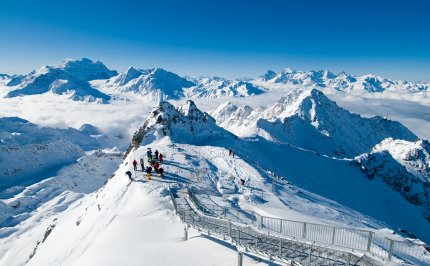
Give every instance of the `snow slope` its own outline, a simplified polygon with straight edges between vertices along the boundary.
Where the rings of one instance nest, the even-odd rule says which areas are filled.
[[[426,182],[430,182],[430,145],[428,140],[423,140],[421,139],[415,142],[412,142],[389,138],[381,142],[381,143],[374,147],[373,152],[384,151],[388,151],[392,157],[405,167],[406,167],[408,171],[412,173],[421,181]]]
[[[55,94],[67,94],[70,99],[78,101],[97,102],[106,103],[110,100],[110,96],[99,91],[91,87],[88,81],[99,79],[106,79],[116,75],[116,71],[112,71],[108,69],[100,61],[94,62],[85,58],[79,61],[65,60],[59,67],[44,66],[24,76],[17,76],[11,79],[6,85],[13,88],[7,93],[6,97],[14,97],[27,95],[42,94],[49,91]]]
[[[234,252],[228,245],[219,245],[195,234],[187,243],[180,241],[183,229],[173,211],[167,190],[169,185],[180,187],[191,185],[201,193],[210,194],[211,198],[219,204],[254,210],[266,215],[333,225],[367,229],[379,234],[391,234],[386,225],[394,229],[404,228],[425,240],[429,239],[430,225],[422,216],[417,207],[407,202],[402,196],[379,179],[368,179],[354,161],[331,158],[288,145],[272,142],[260,137],[240,139],[215,124],[214,120],[197,108],[193,102],[188,101],[176,108],[167,102],[161,102],[151,112],[141,131],[143,135],[141,144],[130,152],[113,176],[102,188],[76,201],[65,211],[58,213],[50,219],[44,219],[16,237],[16,233],[10,233],[2,241],[10,244],[3,246],[0,265],[18,265],[28,261],[28,265],[87,265],[100,264],[115,265],[120,262],[135,265],[143,263],[142,252],[148,265],[199,265],[203,264],[223,265],[232,263]],[[144,157],[147,147],[161,151],[166,156],[163,165],[166,175],[163,179],[156,174],[148,183],[141,171],[133,171],[131,161]],[[272,189],[270,173],[262,169],[268,169],[287,180],[286,184]],[[123,174],[128,170],[132,171],[135,181],[131,181]],[[238,157],[227,156],[228,148],[232,148]],[[246,187],[239,186],[239,179],[246,179]],[[231,189],[227,191],[221,188],[228,182]],[[43,213],[49,204],[39,209]],[[248,258],[248,263],[258,263]]]
[[[88,132],[89,126],[84,126],[82,131],[71,128],[65,129],[60,129],[44,127],[40,127],[26,120],[15,117],[0,118],[0,191],[10,187],[28,185],[40,180],[46,176],[55,173],[60,168],[65,165],[73,162],[84,155],[84,151],[88,151],[107,146],[109,140],[104,136],[100,134],[91,134],[95,132]]]
[[[219,124],[237,134],[243,136],[249,136],[255,134],[262,136],[272,141],[292,144],[292,145],[324,154],[339,157],[352,157],[361,153],[370,152],[373,147],[384,139],[390,137],[407,140],[414,140],[418,138],[400,123],[380,117],[364,118],[359,115],[348,112],[329,99],[320,91],[315,89],[307,90],[295,89],[277,101],[274,105],[252,109],[249,105],[242,108],[226,103],[212,113]]]
[[[332,158],[310,151],[290,145],[271,141],[261,138],[240,139],[233,136],[228,132],[216,127],[210,120],[200,119],[195,119],[199,115],[193,115],[193,119],[189,120],[190,112],[184,111],[184,105],[179,106],[176,111],[171,104],[163,102],[151,112],[150,118],[140,131],[145,132],[142,143],[149,144],[155,139],[169,135],[174,143],[187,143],[220,147],[225,149],[232,148],[244,159],[251,160],[285,178],[297,186],[333,200],[385,222],[395,228],[403,228],[413,231],[425,240],[430,237],[426,231],[430,225],[425,217],[428,208],[414,205],[406,193],[398,193],[396,188],[379,180],[371,182],[360,166],[353,160]],[[214,177],[215,187],[224,187],[231,175],[236,176],[241,169],[229,166],[229,171],[224,174],[224,182]],[[208,168],[210,172],[216,169],[216,162],[210,161],[204,167],[199,163],[193,163],[198,168]],[[428,198],[427,189],[423,189],[418,193],[420,198]],[[198,135],[189,133],[188,128],[199,128]],[[197,112],[196,107],[188,101],[185,106]],[[245,180],[249,180],[249,170],[243,173]],[[198,156],[188,156],[192,158],[196,157],[208,159],[206,154]],[[237,191],[235,189],[228,186],[230,191]],[[403,213],[409,213],[405,218]],[[198,120],[199,126],[194,125]],[[253,195],[250,200],[257,198]]]

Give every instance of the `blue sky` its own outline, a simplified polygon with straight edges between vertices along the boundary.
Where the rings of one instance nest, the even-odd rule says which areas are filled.
[[[356,74],[373,73],[396,79],[417,80],[430,80],[430,1],[375,1],[306,1],[269,0],[227,1],[168,1],[164,0],[142,1],[85,1],[81,0],[67,1],[52,0],[36,1],[12,1],[0,0],[0,73],[26,73],[41,65],[58,63],[65,58],[79,58],[86,57],[104,62],[110,68],[122,70],[131,65],[139,68],[162,67],[183,75],[215,75],[229,77],[253,77],[263,74],[267,69],[280,70],[286,67],[304,70],[319,69],[328,69],[336,72],[345,71]]]

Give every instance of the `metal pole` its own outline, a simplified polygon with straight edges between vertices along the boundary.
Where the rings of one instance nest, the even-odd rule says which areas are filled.
[[[188,230],[187,226],[184,226],[184,241],[187,241],[188,239]]]
[[[282,257],[282,239],[280,239],[279,244],[279,255],[281,259]]]
[[[349,266],[350,266],[351,260],[351,255],[352,254],[348,253],[346,265]]]
[[[282,219],[280,219],[280,231],[279,231],[282,235]]]
[[[260,216],[260,220],[261,224],[260,222],[261,228],[259,229],[263,229],[263,216]]]
[[[305,238],[306,238],[306,223],[303,223],[303,230],[302,237]]]
[[[243,252],[242,251],[238,251],[238,266],[242,266],[243,264]]]
[[[335,241],[335,233],[336,229],[337,228],[333,227],[332,239],[331,244],[333,245]]]
[[[388,240],[390,241],[389,248],[388,260],[391,261],[392,259],[393,248],[394,242],[393,240]]]
[[[233,243],[232,232],[232,224],[230,220],[229,222],[229,234],[230,238],[232,241]]]
[[[370,252],[371,250],[371,246],[373,238],[373,232],[369,232],[368,238],[367,251]]]

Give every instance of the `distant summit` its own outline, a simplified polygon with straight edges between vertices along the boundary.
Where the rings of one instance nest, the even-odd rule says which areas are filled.
[[[274,105],[253,109],[248,106],[241,108],[229,104],[225,104],[212,113],[219,124],[237,134],[242,136],[259,135],[273,141],[290,144],[324,154],[339,157],[350,157],[371,151],[374,146],[389,137],[410,141],[414,141],[418,139],[415,135],[400,123],[379,117],[365,118],[345,110],[329,99],[320,91],[315,89],[305,90],[295,89],[279,100]]]
[[[64,94],[69,95],[70,99],[79,101],[96,102],[106,103],[110,100],[110,96],[99,91],[91,87],[88,81],[99,79],[104,79],[109,78],[117,74],[117,72],[109,70],[105,65],[98,61],[94,62],[88,59],[84,58],[77,61],[69,60],[64,60],[58,67],[44,66],[24,76],[16,76],[7,83],[7,86],[14,87],[5,97],[15,97],[20,96],[41,94],[49,92],[60,95]]]
[[[269,88],[271,84],[279,84],[303,86],[325,90],[330,89],[345,92],[355,91],[374,92],[382,92],[386,90],[408,90],[414,92],[428,90],[430,89],[430,83],[422,82],[396,81],[384,78],[376,75],[370,74],[359,76],[351,75],[343,72],[336,74],[326,70],[312,71],[299,71],[287,68],[282,71],[276,72],[269,70],[263,75],[258,78],[254,81],[256,84],[265,85]]]
[[[119,75],[108,80],[105,86],[110,87],[119,92],[130,92],[151,98],[152,99],[157,100],[178,99],[184,96],[183,91],[184,88],[188,88],[195,85],[194,83],[174,73],[165,70],[161,68],[157,68],[142,70],[143,69],[138,70],[130,66],[125,72],[119,74]]]

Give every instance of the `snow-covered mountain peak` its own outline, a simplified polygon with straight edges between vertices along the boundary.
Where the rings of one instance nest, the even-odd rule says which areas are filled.
[[[176,142],[185,143],[201,143],[222,138],[233,138],[232,134],[217,125],[214,118],[213,118],[206,113],[199,110],[193,101],[187,100],[186,102],[176,108],[173,105],[166,101],[160,101],[158,105],[154,107],[145,123],[133,137],[133,143],[139,143],[143,140],[152,141],[154,138],[157,139],[168,136]]]
[[[411,92],[424,91],[429,90],[430,87],[430,83],[420,82],[397,81],[388,79],[374,74],[368,74],[360,76],[353,75],[343,72],[335,74],[327,70],[312,71],[303,71],[287,68],[279,72],[268,71],[268,72],[254,81],[255,84],[269,88],[281,84],[298,87],[316,88],[330,91],[330,90],[346,92],[355,91],[363,93],[368,93],[383,92],[387,90],[395,91],[404,90]]]
[[[218,124],[240,136],[249,136],[257,134],[269,140],[289,143],[307,149],[332,156],[345,157],[351,157],[363,153],[370,152],[373,147],[388,137],[410,141],[414,141],[418,138],[400,123],[380,117],[364,118],[359,115],[351,113],[340,107],[336,103],[325,96],[323,92],[316,89],[294,89],[271,106],[246,110],[241,108],[236,109],[227,105],[221,106],[211,114],[217,119]],[[235,111],[230,112],[229,108]]]
[[[126,84],[132,80],[136,78],[137,78],[143,74],[142,72],[132,67],[128,67],[126,71],[121,73],[117,76],[115,77],[114,82],[119,85],[121,86]]]
[[[287,74],[291,74],[297,72],[293,69],[288,67],[286,69],[285,67],[282,71],[282,73]]]
[[[184,96],[183,90],[195,85],[194,83],[176,74],[160,68],[146,69],[148,70],[129,68],[124,72],[112,78],[105,83],[106,87],[112,87],[115,91],[124,92],[130,92],[148,97],[152,100],[158,101],[168,99],[177,99]]]
[[[178,110],[182,115],[187,116],[201,116],[203,113],[200,111],[192,100],[186,100],[183,104],[178,107]]]
[[[389,152],[391,156],[408,169],[412,173],[416,176],[420,178],[424,182],[430,182],[430,144],[428,140],[419,139],[415,142],[390,138],[387,138],[373,148],[372,152],[378,152],[385,151]]]
[[[112,77],[118,74],[116,70],[109,70],[102,62],[98,61],[95,62],[87,58],[83,58],[80,60],[65,59],[59,67],[59,68],[63,70],[78,79],[88,81],[98,79],[107,79]]]
[[[267,71],[264,75],[260,76],[260,78],[259,79],[264,81],[268,81],[272,79],[276,76],[277,73],[271,70],[267,70]]]
[[[216,114],[217,117],[214,118],[217,120],[225,120],[222,118],[227,118],[231,116],[237,109],[238,111],[238,107],[230,102],[227,101],[219,106],[216,110],[213,111],[213,114]]]
[[[115,71],[111,71],[99,61],[95,62],[85,59],[75,61],[71,60],[66,60],[57,67],[49,66],[44,66],[26,75],[14,77],[6,86],[15,87],[5,97],[13,97],[29,95],[42,94],[50,91],[56,94],[67,94],[71,100],[106,103],[110,100],[110,96],[103,93],[91,87],[88,81],[99,79],[103,79],[110,78],[118,73]]]
[[[228,80],[223,78],[217,77],[205,77],[194,80],[198,85],[191,87],[185,91],[185,95],[189,97],[196,98],[216,98],[225,96],[229,96],[244,97],[261,94],[265,91],[260,88],[249,82],[241,80]]]
[[[272,121],[279,119],[284,119],[293,115],[296,114],[300,115],[302,118],[309,117],[313,119],[316,113],[316,108],[322,108],[323,110],[331,106],[335,103],[328,99],[321,91],[314,89],[294,89],[285,96],[281,98],[273,105],[267,108],[262,114],[262,118]]]

